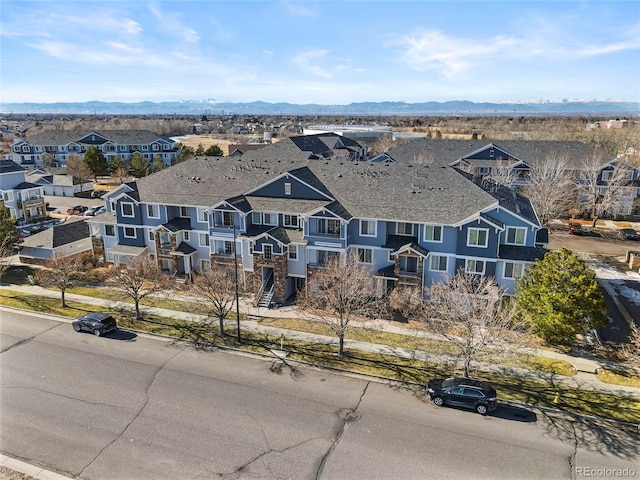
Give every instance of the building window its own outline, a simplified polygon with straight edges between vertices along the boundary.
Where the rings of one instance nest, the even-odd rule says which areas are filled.
[[[485,261],[479,260],[466,260],[465,269],[466,273],[480,274],[484,274],[485,270]]]
[[[418,258],[413,256],[400,256],[400,271],[404,273],[417,274],[418,272]]]
[[[148,230],[148,237],[149,241],[154,242],[155,240],[155,235],[153,231],[154,230]]]
[[[291,195],[291,183],[284,183],[284,191],[285,195]]]
[[[134,217],[133,203],[122,202],[124,203],[121,203],[121,213],[123,217]]]
[[[506,235],[506,243],[514,245],[524,245],[526,237],[526,228],[520,227],[508,227]]]
[[[124,230],[124,237],[127,238],[136,238],[136,233],[135,228],[131,227],[125,227]]]
[[[435,271],[443,272],[447,271],[448,257],[446,256],[441,256],[435,255],[431,257],[430,266],[430,270]]]
[[[367,248],[358,248],[357,250],[358,254],[358,258],[360,263],[364,263],[371,264],[372,262],[372,250]]]
[[[147,213],[149,218],[160,218],[159,207],[158,205],[151,204],[147,204]]]
[[[224,251],[225,255],[233,255],[234,251],[234,243],[230,241],[225,241],[224,244]]]
[[[298,259],[297,250],[297,245],[290,245],[288,251],[288,256],[289,260],[296,260]]]
[[[210,238],[208,233],[200,233],[199,236],[199,245],[202,246],[206,246],[208,247],[210,245],[209,240]]]
[[[252,224],[257,225],[261,225],[262,223],[262,214],[259,212],[253,212],[252,215]]]
[[[115,227],[116,226],[107,224],[106,226],[105,224],[105,236],[114,237],[115,235]]]
[[[317,233],[321,235],[325,235],[338,236],[340,235],[340,221],[332,219],[317,219]]]
[[[190,232],[186,231],[183,233],[184,241],[190,241]]]
[[[180,210],[179,216],[188,218],[189,216],[189,207],[181,206],[179,212]]]
[[[266,260],[271,260],[272,258],[272,246],[270,245],[265,244],[264,246],[263,244],[263,258]]]
[[[431,242],[442,242],[442,227],[433,225],[425,225],[425,231],[424,240]]]
[[[330,262],[339,258],[339,252],[332,251],[318,250],[317,253],[317,264],[320,266],[326,266]]]
[[[278,225],[278,215],[275,213],[263,213],[263,224],[266,225],[271,225],[273,226]]]
[[[413,236],[413,224],[411,223],[399,222],[396,225],[396,233],[399,235]]]
[[[211,264],[210,260],[206,259],[200,259],[200,271],[202,272],[206,272],[210,270],[211,268]]]
[[[360,235],[363,236],[375,237],[377,235],[376,228],[377,222],[373,220],[360,220]]]
[[[208,216],[206,210],[202,208],[197,208],[197,218],[199,222],[201,222],[206,223],[208,220]]]
[[[507,278],[517,279],[522,277],[524,273],[524,263],[506,262],[504,266],[504,277]]]
[[[297,215],[293,215],[285,214],[284,216],[283,214],[284,221],[283,223],[285,227],[298,227],[298,217]]]
[[[488,229],[469,228],[467,242],[467,246],[486,247],[488,240]]]

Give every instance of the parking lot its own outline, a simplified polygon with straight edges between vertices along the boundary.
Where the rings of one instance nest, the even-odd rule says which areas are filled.
[[[91,198],[90,194],[86,192],[82,196],[66,197],[45,195],[45,202],[49,204],[48,209],[48,214],[54,217],[60,217],[58,216],[66,217],[68,209],[78,205],[82,205],[86,207],[100,206],[104,205],[104,200],[100,198]]]

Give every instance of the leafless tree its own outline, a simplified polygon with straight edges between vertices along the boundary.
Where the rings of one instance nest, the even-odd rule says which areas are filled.
[[[119,185],[120,185],[129,181],[133,179],[133,178],[127,170],[126,168],[121,167],[114,170],[111,174],[111,178]]]
[[[165,274],[160,266],[147,255],[140,255],[132,259],[128,264],[117,267],[107,275],[106,283],[114,289],[122,293],[133,300],[135,304],[136,320],[141,320],[139,305],[140,301],[150,295],[164,291],[172,287],[173,283],[173,279]]]
[[[407,142],[407,140],[398,138],[394,140],[392,134],[384,134],[376,139],[371,145],[369,150],[370,156],[375,156],[380,154],[389,152],[390,149],[397,147]]]
[[[531,202],[539,219],[543,226],[547,226],[550,220],[557,218],[570,210],[573,206],[575,184],[573,171],[569,167],[566,157],[560,157],[551,155],[536,163],[528,174],[527,184],[523,187],[522,192]]]
[[[389,304],[393,310],[399,314],[405,321],[413,317],[420,318],[422,317],[424,311],[425,305],[422,288],[418,287],[400,286],[391,291],[388,297]]]
[[[81,192],[85,183],[93,178],[93,174],[91,171],[79,156],[71,154],[68,158],[66,164],[66,168],[67,174],[79,180],[81,187]]]
[[[575,180],[575,190],[578,202],[592,216],[594,228],[598,218],[608,214],[617,213],[617,209],[621,204],[621,199],[624,195],[629,179],[629,171],[624,164],[614,163],[613,169],[608,171],[608,178],[603,178],[603,167],[606,162],[601,154],[594,154],[583,162]]]
[[[518,179],[518,175],[516,171],[511,168],[512,162],[506,161],[508,160],[497,159],[491,167],[490,173],[483,177],[487,180],[495,182],[497,184],[509,187]],[[477,174],[477,171],[472,173]]]
[[[363,316],[376,311],[376,301],[372,287],[372,273],[370,268],[360,263],[358,256],[355,251],[350,251],[343,260],[338,256],[332,257],[327,263],[323,269],[317,269],[309,279],[306,289],[298,295],[298,303],[305,313],[318,318],[331,328],[334,333],[339,339],[339,357],[344,356],[344,338],[354,318]]]
[[[235,300],[235,272],[217,265],[213,265],[210,269],[202,273],[195,276],[192,284],[188,287],[190,293],[204,302],[202,307],[209,315],[218,319],[219,323],[219,336],[225,336],[224,325],[224,320],[233,307]]]
[[[0,239],[0,278],[2,278],[11,265],[11,256],[13,255],[13,251],[12,242],[10,238]]]
[[[425,320],[433,331],[442,335],[456,347],[463,362],[465,376],[469,375],[471,363],[480,354],[492,347],[499,345],[512,335],[515,329],[513,310],[505,301],[506,292],[498,287],[493,277],[476,275],[459,270],[454,276],[448,278],[446,282],[436,283],[426,290],[428,299]]]
[[[633,368],[640,372],[640,328],[637,324],[633,323],[629,326],[631,330],[628,343],[624,345],[624,354],[626,363]]]
[[[67,289],[77,285],[82,282],[87,267],[81,258],[77,256],[65,256],[61,254],[56,254],[44,263],[44,268],[36,271],[35,276],[36,283],[45,287],[57,287],[61,293],[61,307],[66,308],[65,294]]]

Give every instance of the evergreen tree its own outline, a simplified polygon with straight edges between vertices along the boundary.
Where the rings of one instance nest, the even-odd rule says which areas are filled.
[[[130,167],[132,175],[137,178],[143,177],[149,174],[150,168],[148,161],[144,159],[141,153],[137,152],[132,155],[130,163]]]
[[[115,155],[113,159],[110,166],[110,170],[112,173],[122,168],[128,170],[128,167],[127,162],[125,162],[119,155]]]
[[[574,252],[567,248],[548,253],[532,267],[528,269],[518,283],[516,289],[517,308],[525,320],[547,343],[555,345],[572,345],[576,340],[576,335],[605,326],[607,322],[607,314],[604,298],[595,279],[595,274],[587,268]]]
[[[210,146],[204,151],[204,155],[209,156],[222,156],[224,155],[222,149],[216,144]]]
[[[5,245],[10,245],[17,241],[18,237],[18,233],[16,229],[16,218],[11,217],[9,208],[0,203],[0,244]]]
[[[91,172],[94,176],[94,180],[98,181],[97,180],[97,176],[102,175],[106,175],[108,172],[108,163],[106,158],[102,152],[97,147],[92,145],[88,147],[84,154],[83,162]]]
[[[198,144],[198,145],[194,153],[196,157],[197,156],[202,156],[206,153],[204,153],[204,148],[202,144]]]
[[[179,155],[176,161],[176,163],[180,163],[185,161],[193,157],[195,153],[194,148],[180,143],[177,143],[178,148],[179,147],[180,151]]]
[[[154,155],[153,163],[151,169],[151,173],[156,172],[161,170],[165,168],[166,166],[164,162],[164,161],[160,155],[156,155],[155,157]]]

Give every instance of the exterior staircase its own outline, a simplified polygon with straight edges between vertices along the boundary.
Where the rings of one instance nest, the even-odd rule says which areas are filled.
[[[267,280],[263,287],[261,295],[259,297],[257,305],[259,307],[264,307],[269,308],[272,302],[275,292],[273,278],[271,275]]]

